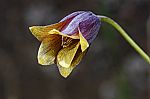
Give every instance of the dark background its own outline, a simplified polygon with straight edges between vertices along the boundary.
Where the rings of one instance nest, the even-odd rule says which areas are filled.
[[[46,25],[51,24],[57,22],[62,18],[70,13],[80,10],[89,10],[97,14],[109,16],[119,23],[138,44],[150,55],[150,0],[0,0],[0,99],[150,99],[150,66],[141,57],[120,35],[114,28],[107,24],[103,23],[96,39],[92,44],[88,52],[78,67],[74,69],[73,73],[65,80],[59,73],[56,65],[44,67],[37,63],[37,53],[40,43],[29,31],[28,27],[34,25]]]

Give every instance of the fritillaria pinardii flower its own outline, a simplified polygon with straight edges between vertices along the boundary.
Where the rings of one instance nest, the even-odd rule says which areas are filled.
[[[32,33],[41,43],[38,53],[38,63],[42,65],[46,65],[57,64],[58,67],[61,75],[64,77],[67,77],[72,71],[80,62],[87,51],[90,45],[97,35],[100,27],[100,21],[98,17],[94,14],[92,12],[86,11],[77,11],[79,12],[75,12],[65,17],[59,22],[55,24],[44,26],[33,26],[29,28]]]

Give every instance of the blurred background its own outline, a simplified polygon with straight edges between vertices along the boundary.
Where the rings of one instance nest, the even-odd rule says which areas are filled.
[[[138,44],[150,55],[150,0],[0,0],[0,69],[0,99],[150,99],[150,67],[132,47],[127,43],[113,27],[103,22],[96,40],[92,44],[88,52],[80,64],[72,73],[67,79],[64,79],[59,73],[56,65],[50,66],[42,66],[37,63],[37,53],[40,43],[29,31],[28,27],[34,25],[46,25],[51,24],[57,22],[62,18],[67,15],[75,11],[82,10],[89,10],[97,14],[101,15],[105,15],[112,18],[119,23]]]

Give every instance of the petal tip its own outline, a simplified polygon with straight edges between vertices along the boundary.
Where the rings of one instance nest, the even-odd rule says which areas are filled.
[[[60,75],[64,77],[65,78],[67,78],[71,73],[73,69],[72,67],[66,68],[62,67],[57,61],[57,64]]]
[[[67,73],[69,72],[65,72],[65,70],[59,70],[61,76],[65,78],[67,78],[69,76],[71,72]]]
[[[32,27],[29,27],[29,30],[32,32],[34,28],[34,26],[30,26]]]
[[[40,58],[38,58],[38,63],[41,65],[46,65],[44,59]]]
[[[62,77],[66,78],[70,75],[62,74],[64,73],[60,73]]]
[[[34,26],[30,26],[32,27],[29,27],[29,29],[33,35],[34,34],[36,33],[36,28],[38,27]]]
[[[81,47],[81,51],[84,52],[89,46],[88,42],[87,44],[83,44]]]

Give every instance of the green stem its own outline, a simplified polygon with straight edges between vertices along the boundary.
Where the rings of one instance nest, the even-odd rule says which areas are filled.
[[[146,60],[150,65],[150,57],[137,45],[131,38],[121,27],[121,26],[114,21],[112,19],[105,16],[97,16],[101,19],[99,20],[106,22],[110,24],[118,30],[119,32],[130,45]]]

